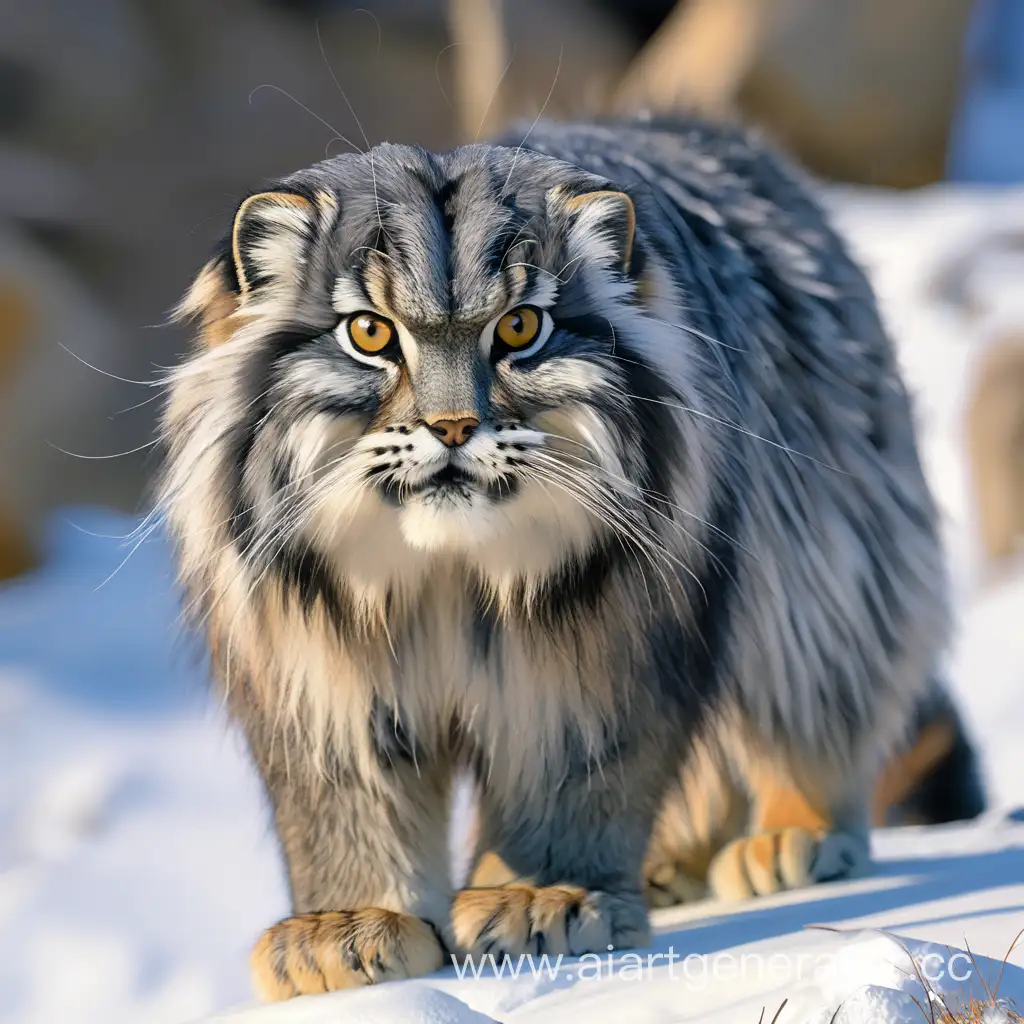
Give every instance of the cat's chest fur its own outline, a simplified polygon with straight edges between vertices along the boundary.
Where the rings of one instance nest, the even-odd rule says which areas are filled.
[[[505,616],[462,573],[437,567],[418,581],[419,587],[390,601],[386,619],[367,639],[339,648],[327,625],[307,620],[302,627],[305,671],[302,685],[310,700],[344,737],[341,742],[357,757],[390,757],[394,748],[430,758],[482,753],[491,769],[529,785],[547,761],[562,760],[567,747],[598,758],[619,704],[630,687],[628,658],[620,642],[608,637],[600,614],[557,629]],[[316,650],[332,646],[341,657],[317,656]]]

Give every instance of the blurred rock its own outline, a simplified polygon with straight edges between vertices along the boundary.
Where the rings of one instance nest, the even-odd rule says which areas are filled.
[[[74,494],[89,502],[135,503],[134,488],[125,486],[118,459],[96,458],[121,451],[118,425],[105,412],[115,412],[119,394],[127,406],[153,396],[153,390],[116,381],[93,368],[116,364],[115,352],[122,333],[78,282],[70,269],[12,225],[0,223],[0,579],[16,574],[31,565],[45,511]]]
[[[650,106],[661,111],[694,108],[719,116],[732,111],[760,125],[820,176],[842,181],[907,188],[940,180],[944,173],[951,118],[957,101],[964,36],[972,0],[745,0],[681,0],[630,68],[616,97],[618,110]]]
[[[967,411],[967,436],[970,467],[974,483],[980,533],[985,552],[992,561],[1008,559],[1024,539],[1024,322],[1018,331],[994,339],[983,352]]]
[[[960,86],[964,39],[972,0],[798,0],[769,36],[740,91],[738,101],[745,116],[768,127],[773,135],[820,175],[837,180],[909,189],[943,179],[951,122]]]

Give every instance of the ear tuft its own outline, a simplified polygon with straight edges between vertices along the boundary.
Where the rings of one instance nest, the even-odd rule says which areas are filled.
[[[231,251],[240,292],[244,295],[263,284],[276,280],[295,280],[295,269],[303,262],[303,250],[317,222],[317,209],[311,201],[298,194],[282,191],[253,194],[241,203],[235,217],[231,235]]]
[[[628,272],[632,256],[636,223],[635,208],[631,199],[626,193],[612,190],[599,190],[564,199],[564,208],[574,219],[573,234],[580,238],[590,235],[600,239],[605,243],[605,258],[615,262],[618,268]]]

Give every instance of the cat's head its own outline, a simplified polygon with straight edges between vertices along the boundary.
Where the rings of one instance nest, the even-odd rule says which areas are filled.
[[[466,147],[440,157],[407,147],[381,146],[364,155],[341,156],[297,174],[241,202],[222,251],[206,265],[182,305],[182,313],[200,322],[199,344],[175,377],[164,425],[171,453],[165,490],[178,534],[221,521],[247,560],[296,574],[327,566],[360,579],[400,574],[408,564],[454,555],[504,587],[582,563],[602,547],[651,546],[666,499],[683,447],[673,410],[685,344],[649,308],[669,285],[637,230],[634,200],[614,185],[547,156],[491,146]]]

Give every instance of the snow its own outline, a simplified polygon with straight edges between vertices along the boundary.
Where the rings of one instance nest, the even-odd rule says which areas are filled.
[[[91,535],[127,533],[135,523],[85,510],[68,510],[54,523],[50,567],[0,594],[0,1011],[0,1020],[37,1024],[136,1022],[178,1024],[247,992],[246,947],[262,923],[285,910],[282,875],[264,821],[258,787],[216,710],[210,709],[195,657],[174,639],[176,616],[168,555],[160,544],[143,544],[108,583],[102,583],[124,558],[121,542]]]
[[[997,577],[983,570],[976,548],[960,420],[974,361],[987,339],[1021,312],[1020,267],[1012,253],[993,248],[961,274],[962,261],[988,236],[1024,227],[1024,191],[968,191],[946,187],[907,196],[846,192],[831,196],[836,217],[874,277],[916,398],[925,462],[942,508],[962,622],[950,656],[950,675],[980,747],[993,801],[993,811],[971,825],[880,832],[873,838],[879,869],[869,878],[739,905],[694,905],[658,913],[654,943],[639,966],[624,953],[588,963],[567,961],[551,973],[457,978],[453,968],[426,979],[260,1007],[249,996],[246,952],[261,929],[287,912],[282,872],[258,785],[233,731],[206,690],[197,652],[180,639],[169,555],[157,534],[138,545],[137,522],[94,509],[64,509],[50,522],[48,564],[36,574],[0,590],[0,1024],[317,1024],[376,1021],[440,1024],[566,1020],[757,1024],[786,1004],[777,1024],[879,1023],[925,1019],[915,1003],[928,1000],[915,971],[927,968],[936,990],[981,998],[1024,919],[1024,777],[1019,750],[1024,728],[1024,571]],[[1017,952],[1003,974],[1000,993],[1024,1006],[1024,956]],[[940,284],[952,275],[971,308],[950,305]],[[969,947],[977,963],[954,954]]]

